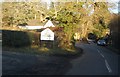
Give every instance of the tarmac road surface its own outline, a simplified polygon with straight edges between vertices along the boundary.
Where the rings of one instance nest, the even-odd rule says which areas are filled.
[[[79,41],[76,45],[77,47],[81,47],[84,51],[82,52],[84,52],[82,56],[83,57],[80,57],[71,61],[73,67],[65,74],[67,75],[118,75],[118,55],[109,50],[102,46],[97,46],[97,45],[93,43],[89,44],[82,44],[84,43],[80,44]]]

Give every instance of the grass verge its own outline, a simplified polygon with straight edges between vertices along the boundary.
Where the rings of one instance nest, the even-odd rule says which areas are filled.
[[[59,47],[48,48],[46,47],[40,47],[36,45],[29,47],[28,47],[12,48],[14,47],[3,47],[2,49],[3,51],[16,52],[30,54],[44,55],[54,56],[58,56],[65,57],[74,58],[80,56],[83,52],[84,51],[80,48],[75,47],[74,49],[67,49],[67,50],[59,48]]]

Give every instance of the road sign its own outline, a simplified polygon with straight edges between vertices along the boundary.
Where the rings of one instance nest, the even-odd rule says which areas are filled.
[[[48,28],[44,30],[41,32],[41,40],[54,40],[54,32]]]

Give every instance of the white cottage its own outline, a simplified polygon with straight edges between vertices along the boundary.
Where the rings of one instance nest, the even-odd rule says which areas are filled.
[[[51,27],[55,27],[51,21],[49,19],[48,21],[44,26],[44,28]]]
[[[54,40],[54,32],[48,28],[47,28],[41,32],[41,40]]]

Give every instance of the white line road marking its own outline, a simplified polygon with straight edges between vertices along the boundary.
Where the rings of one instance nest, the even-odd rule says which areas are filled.
[[[100,54],[104,59],[104,55],[100,53]]]
[[[113,72],[112,71],[106,59],[105,62],[107,68],[109,72]]]
[[[97,50],[102,57],[105,58],[103,54],[98,50]]]
[[[104,58],[105,62],[105,64],[107,68],[110,73],[112,72],[112,68],[111,70],[110,66],[102,53],[98,50],[97,50],[100,55]]]
[[[100,53],[100,51],[98,49],[97,51]]]

